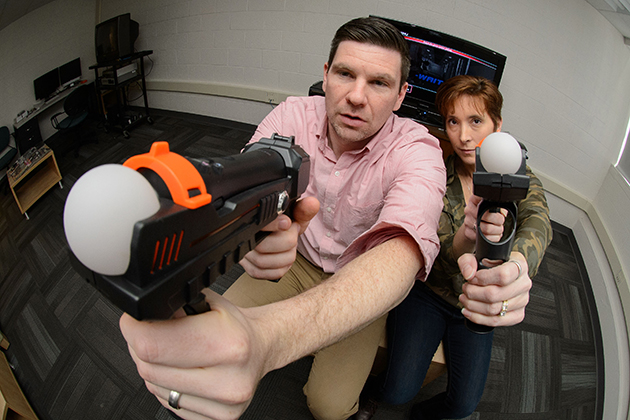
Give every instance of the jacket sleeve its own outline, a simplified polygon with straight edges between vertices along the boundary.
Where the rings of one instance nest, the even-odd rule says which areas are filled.
[[[526,198],[520,201],[518,206],[517,227],[514,245],[512,250],[520,252],[526,259],[528,264],[530,278],[533,278],[537,272],[546,250],[552,239],[552,231],[548,207],[542,183],[531,170],[528,166],[527,173],[530,178],[530,186]]]

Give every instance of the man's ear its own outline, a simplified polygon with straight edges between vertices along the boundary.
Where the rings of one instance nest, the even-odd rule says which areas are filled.
[[[400,107],[401,106],[406,94],[408,86],[408,82],[405,82],[401,88],[398,94],[398,97],[394,106],[394,107],[393,111],[397,111]]]
[[[325,94],[326,90],[327,76],[329,68],[328,63],[325,63],[324,66],[324,71],[323,78],[322,89],[324,92]]]

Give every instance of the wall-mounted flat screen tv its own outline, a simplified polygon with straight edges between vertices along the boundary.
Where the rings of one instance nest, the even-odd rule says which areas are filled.
[[[134,53],[134,45],[139,33],[139,24],[131,19],[129,12],[112,18],[98,24],[95,29],[95,46],[97,63],[100,64],[124,59]]]
[[[506,57],[500,53],[466,40],[444,33],[423,27],[386,18],[381,18],[396,27],[403,35],[409,44],[411,63],[411,71],[407,81],[409,85],[405,100],[399,114],[413,118],[432,125],[442,126],[443,122],[435,107],[435,94],[441,83],[454,76],[464,74],[484,77],[492,81],[498,86],[502,76],[506,61]]]

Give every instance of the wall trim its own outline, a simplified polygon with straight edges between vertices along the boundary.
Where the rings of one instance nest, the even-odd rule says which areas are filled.
[[[290,96],[299,96],[299,93],[291,93],[268,89],[264,89],[247,86],[229,85],[209,82],[193,81],[152,80],[151,80],[146,81],[147,90],[188,93],[210,95],[240,99],[276,105],[284,101]]]

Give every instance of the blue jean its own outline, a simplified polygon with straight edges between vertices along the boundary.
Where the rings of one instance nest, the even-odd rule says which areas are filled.
[[[432,291],[424,283],[417,281],[407,297],[400,305],[390,312],[387,322],[388,342],[388,366],[384,374],[379,392],[380,399],[390,404],[403,404],[413,399],[420,390],[433,356],[442,340],[448,372],[448,382],[446,391],[418,404],[412,408],[412,420],[441,419],[446,418],[451,419],[467,417],[475,410],[482,396],[487,376],[492,349],[493,333],[483,335],[474,333],[468,330],[464,323],[464,318],[459,309],[450,305]]]

